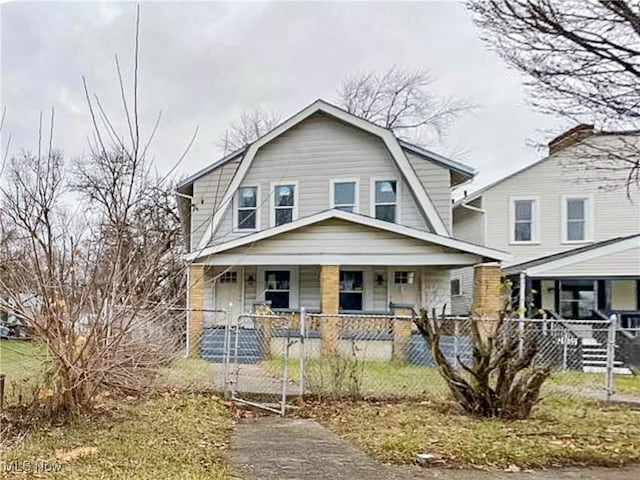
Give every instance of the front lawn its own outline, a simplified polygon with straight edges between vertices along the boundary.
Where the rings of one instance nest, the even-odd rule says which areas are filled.
[[[107,400],[95,414],[80,417],[62,426],[41,426],[33,430],[23,443],[2,452],[4,474],[8,469],[29,465],[48,465],[52,472],[45,474],[47,478],[79,480],[116,479],[154,480],[163,479],[227,479],[231,476],[221,456],[228,443],[233,421],[229,407],[217,397],[209,395],[164,395],[143,402]],[[23,478],[42,478],[38,476],[19,476]]]
[[[357,403],[310,404],[300,414],[315,418],[349,442],[384,462],[407,464],[414,462],[418,453],[434,454],[433,466],[447,467],[496,468],[503,469],[514,465],[521,468],[537,468],[570,465],[594,465],[615,466],[640,460],[640,410],[625,406],[605,405],[568,398],[553,397],[543,400],[530,419],[510,422],[496,419],[483,419],[462,415],[452,411],[452,405],[443,402]]]
[[[448,396],[449,391],[444,381],[435,368],[418,366],[405,363],[372,360],[356,361],[346,358],[330,357],[332,358],[311,358],[306,360],[305,373],[305,384],[307,393],[323,396],[344,396],[380,398],[424,398],[428,397],[441,398]],[[281,376],[283,367],[283,359],[273,358],[260,364],[274,376]],[[294,382],[299,382],[299,359],[290,359],[288,366],[288,378]]]
[[[604,390],[605,380],[605,373],[588,373],[576,371],[565,371],[563,372],[555,372],[549,380],[550,384],[576,387],[599,390]],[[640,376],[634,375],[626,375],[614,374],[614,391],[619,394],[634,395],[640,397]]]
[[[0,342],[0,373],[5,374],[5,406],[21,401],[29,402],[37,392],[37,388],[42,386],[47,359],[45,346],[34,341],[7,340],[3,338]]]

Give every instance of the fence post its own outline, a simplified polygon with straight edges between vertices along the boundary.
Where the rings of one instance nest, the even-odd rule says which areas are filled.
[[[454,368],[459,368],[459,360],[458,362],[459,354],[459,321],[458,319],[454,319],[454,344],[453,342],[454,350]]]
[[[301,398],[304,396],[305,388],[305,347],[306,325],[306,310],[303,306],[300,310],[300,335],[299,358],[299,395]]]
[[[568,366],[568,342],[569,338],[567,328],[566,330],[566,326],[563,330],[563,370],[567,370]]]
[[[229,380],[231,355],[231,317],[226,310],[225,312],[224,310],[225,322],[223,350],[224,379],[224,394],[225,398],[229,398],[231,394],[229,387]]]
[[[288,376],[288,363],[289,359],[290,337],[289,339],[290,331],[288,327],[286,331],[286,336],[284,348],[284,357],[283,374],[281,386],[281,395],[280,416],[284,417],[286,413],[287,394]]]
[[[606,399],[609,402],[614,392],[614,377],[613,379],[615,360],[615,339],[617,319],[616,315],[612,314],[609,319],[607,341],[607,351],[605,379]]]

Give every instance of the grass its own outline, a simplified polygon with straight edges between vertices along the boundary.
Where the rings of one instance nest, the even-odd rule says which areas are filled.
[[[10,404],[19,401],[22,396],[26,401],[28,396],[33,395],[34,390],[41,386],[44,379],[44,373],[46,365],[46,350],[44,346],[36,342],[30,341],[8,340],[0,340],[0,373],[5,374],[5,404]]]
[[[212,363],[199,358],[181,358],[176,360],[169,366],[161,368],[156,383],[157,388],[162,389],[171,389],[173,388],[182,390],[203,392],[215,390],[213,378],[214,374],[213,370],[214,368]]]
[[[550,384],[586,388],[596,390],[604,390],[605,373],[589,373],[573,371],[567,371],[565,372],[555,372],[549,380]],[[640,376],[634,375],[614,375],[614,393],[640,396]]]
[[[110,399],[97,414],[80,417],[62,426],[41,426],[32,431],[23,443],[2,452],[4,468],[11,465],[23,466],[25,462],[44,462],[59,471],[45,474],[47,478],[78,480],[117,479],[155,480],[160,479],[227,479],[231,476],[221,456],[228,443],[233,421],[229,408],[217,398],[209,395],[166,394],[143,402],[116,402]],[[34,475],[20,478],[39,478]]]
[[[383,398],[391,397],[420,398],[428,396],[443,397],[448,395],[448,390],[438,371],[434,368],[417,366],[404,363],[370,360],[354,362],[349,360],[338,362],[334,359],[327,359],[311,358],[306,360],[306,388],[311,393],[320,395],[330,393],[341,394],[348,394],[353,393],[353,382],[349,380],[353,373],[357,378],[359,383],[358,391],[360,395]],[[262,363],[266,370],[277,376],[281,375],[284,361],[279,358],[273,358]],[[299,364],[298,359],[290,359],[288,367],[288,376],[290,380],[298,382],[299,377]]]
[[[316,418],[346,440],[382,461],[397,464],[408,464],[414,462],[418,452],[434,454],[434,466],[458,468],[507,468],[514,465],[523,468],[536,468],[572,465],[596,465],[615,466],[640,460],[640,411],[622,406],[610,406],[578,401],[574,398],[553,397],[541,402],[530,419],[511,422],[495,419],[483,419],[457,414],[451,411],[451,406],[440,402],[366,403],[352,403],[314,404],[301,413]]]

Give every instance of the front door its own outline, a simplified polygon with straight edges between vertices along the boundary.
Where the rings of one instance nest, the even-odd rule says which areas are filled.
[[[595,282],[590,280],[562,280],[560,283],[559,312],[562,317],[566,319],[589,319],[593,318],[593,310],[596,309],[596,289]]]
[[[242,313],[242,281],[243,281],[241,269],[235,268],[233,269],[226,269],[217,273],[214,286],[215,300],[215,308],[225,310],[231,321],[231,325],[236,325],[238,318]],[[221,320],[217,323],[224,323],[223,316],[215,316]]]
[[[390,301],[397,303],[408,303],[413,304],[416,309],[420,307],[419,288],[418,282],[419,282],[418,272],[415,270],[402,270],[398,269],[391,272],[390,285]]]

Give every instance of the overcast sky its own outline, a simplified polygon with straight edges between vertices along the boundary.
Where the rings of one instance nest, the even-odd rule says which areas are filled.
[[[141,25],[140,96],[143,131],[149,133],[157,112],[162,109],[162,121],[151,151],[159,172],[165,172],[177,159],[197,126],[200,130],[194,145],[178,172],[191,173],[220,157],[216,143],[228,123],[244,109],[272,108],[288,116],[320,97],[333,102],[338,81],[348,73],[397,66],[428,70],[438,78],[437,89],[441,94],[467,97],[479,106],[474,113],[463,116],[448,132],[447,145],[440,150],[467,152],[460,159],[481,171],[476,185],[485,184],[544,155],[529,143],[542,142],[562,130],[563,124],[554,118],[537,113],[527,104],[521,76],[511,71],[483,43],[463,4],[448,2],[392,3],[201,3],[142,3]],[[12,135],[11,150],[36,148],[39,114],[55,106],[55,143],[70,157],[86,154],[90,123],[82,85],[83,74],[114,119],[122,118],[113,54],[117,52],[130,85],[135,11],[134,3],[98,3],[11,3],[2,5],[1,42],[2,104],[8,109],[2,144]]]

